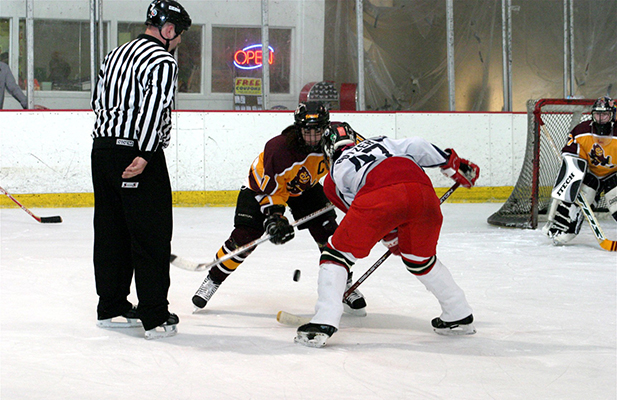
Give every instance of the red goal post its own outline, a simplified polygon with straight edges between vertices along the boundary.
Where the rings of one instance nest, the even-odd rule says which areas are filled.
[[[500,209],[488,218],[488,223],[499,226],[536,229],[540,215],[545,215],[550,204],[551,192],[561,164],[561,149],[565,144],[569,133],[577,124],[591,118],[590,111],[595,99],[540,99],[527,101],[527,110],[528,128],[525,155],[519,177],[510,196]],[[604,208],[605,204],[599,204],[599,208]],[[605,203],[602,197],[601,203]]]

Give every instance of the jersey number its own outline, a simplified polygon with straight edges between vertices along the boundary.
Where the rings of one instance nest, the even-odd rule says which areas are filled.
[[[374,162],[377,158],[376,156],[370,153],[376,149],[382,152],[386,158],[392,156],[385,147],[378,143],[364,142],[356,145],[356,149],[361,150],[363,154],[357,154],[351,157],[349,161],[353,163],[356,171],[360,170],[366,164]],[[363,144],[368,144],[368,146],[364,147]]]

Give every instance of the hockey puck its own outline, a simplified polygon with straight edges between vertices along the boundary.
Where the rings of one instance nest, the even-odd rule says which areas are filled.
[[[296,269],[294,272],[293,276],[293,280],[297,282],[298,281],[300,280],[301,272],[299,269]]]

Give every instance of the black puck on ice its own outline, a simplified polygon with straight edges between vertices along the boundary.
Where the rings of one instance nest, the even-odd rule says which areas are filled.
[[[297,282],[298,281],[300,280],[301,272],[299,269],[296,269],[294,272],[293,276],[293,280]]]

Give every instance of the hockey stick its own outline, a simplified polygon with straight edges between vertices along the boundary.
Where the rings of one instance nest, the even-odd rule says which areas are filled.
[[[348,289],[347,289],[342,298],[345,299],[363,283],[379,266],[383,264],[392,253],[388,250]],[[310,318],[298,316],[284,311],[279,311],[277,314],[277,321],[283,324],[295,326],[304,324],[310,322]],[[461,184],[457,182],[440,197],[440,204],[443,204],[460,185]]]
[[[196,263],[185,259],[174,254],[170,254],[170,263],[179,268],[191,271],[200,271],[207,270],[214,266],[232,258],[237,255],[247,250],[249,250],[264,242],[268,241],[273,236],[266,233],[260,238],[238,248],[222,257],[219,258],[209,263]],[[334,207],[333,203],[302,218],[292,223],[291,226],[295,227],[311,220],[333,209]]]
[[[37,216],[13,197],[13,196],[0,186],[0,192],[8,197],[14,202],[23,210],[31,216],[36,220],[41,223],[61,223],[62,219],[60,216],[42,217]]]
[[[608,251],[617,251],[617,241],[610,240],[606,238],[588,202],[584,196],[579,192],[576,198],[576,202],[579,206],[583,212],[589,224],[594,235],[599,243],[600,247]]]

